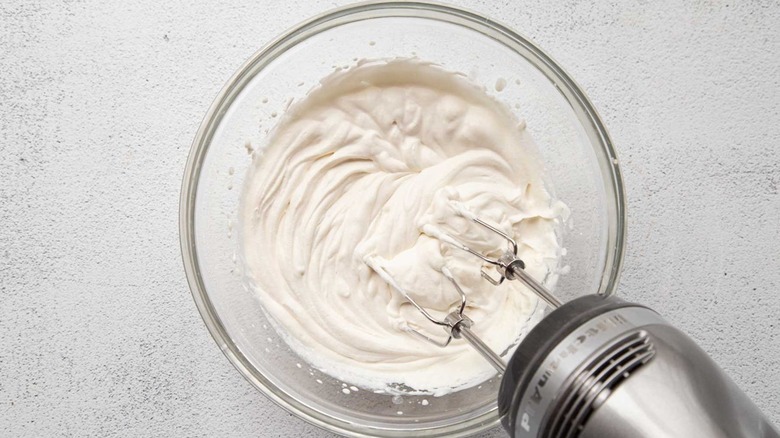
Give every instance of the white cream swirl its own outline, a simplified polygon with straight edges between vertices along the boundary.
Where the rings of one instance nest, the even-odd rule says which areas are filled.
[[[411,326],[443,339],[446,333],[429,322],[364,263],[368,257],[380,262],[429,312],[441,317],[453,309],[459,296],[440,271],[447,266],[468,296],[467,315],[475,322],[474,331],[499,353],[514,346],[537,305],[537,299],[517,282],[507,282],[496,288],[480,277],[480,262],[473,256],[449,246],[422,232],[424,225],[436,225],[485,253],[497,254],[507,242],[454,213],[458,203],[515,236],[528,271],[539,280],[553,272],[560,252],[555,232],[564,207],[551,199],[542,182],[542,164],[526,130],[507,109],[460,75],[415,60],[371,61],[328,77],[303,100],[290,108],[277,126],[266,149],[256,156],[242,192],[240,243],[247,278],[290,345],[310,363],[343,380],[372,389],[405,386],[419,392],[441,393],[476,384],[494,374],[490,366],[460,339],[442,349],[411,336],[405,328]]]

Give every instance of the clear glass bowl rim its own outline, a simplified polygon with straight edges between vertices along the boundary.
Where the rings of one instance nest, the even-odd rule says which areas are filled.
[[[216,97],[203,120],[194,139],[184,172],[180,200],[180,243],[185,272],[196,305],[210,333],[230,362],[244,377],[276,404],[305,421],[329,431],[347,436],[408,436],[423,433],[427,436],[469,436],[495,427],[500,421],[496,409],[466,422],[449,424],[432,429],[404,430],[380,429],[349,423],[332,417],[282,391],[251,365],[232,342],[210,300],[201,276],[195,240],[195,207],[198,183],[203,163],[214,132],[226,110],[251,77],[287,49],[313,35],[343,24],[368,19],[387,17],[420,17],[448,22],[470,28],[513,48],[520,46],[534,55],[536,66],[557,84],[572,105],[582,111],[580,119],[589,123],[596,131],[601,149],[595,150],[607,193],[607,207],[617,221],[610,225],[607,240],[607,251],[600,289],[600,293],[607,295],[614,293],[618,282],[623,259],[626,230],[624,188],[615,150],[605,127],[593,105],[575,81],[543,51],[530,41],[509,28],[480,14],[452,6],[428,2],[397,2],[369,1],[337,8],[313,17],[291,28],[259,50],[232,76]]]

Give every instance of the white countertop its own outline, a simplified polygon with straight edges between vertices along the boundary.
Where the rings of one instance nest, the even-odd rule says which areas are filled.
[[[178,236],[178,201],[181,178],[192,138],[211,101],[232,73],[264,43],[304,18],[346,1],[240,2],[141,1],[109,2],[89,0],[81,2],[4,2],[0,7],[0,360],[0,436],[329,436],[273,405],[236,372],[211,339],[195,307],[183,273]],[[653,307],[699,342],[776,424],[780,424],[780,78],[780,4],[771,2],[651,2],[629,9],[587,2],[518,2],[481,0],[456,3],[500,20],[536,41],[577,79],[601,113],[617,147],[627,185],[629,228],[628,249],[619,294]],[[484,436],[502,437],[498,429]]]

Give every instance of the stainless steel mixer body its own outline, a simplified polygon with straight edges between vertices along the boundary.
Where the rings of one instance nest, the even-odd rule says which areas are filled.
[[[777,431],[750,400],[694,342],[650,309],[612,297],[587,295],[563,304],[547,289],[526,272],[524,263],[517,256],[518,245],[510,235],[462,208],[456,208],[456,213],[505,238],[509,245],[500,258],[490,258],[472,249],[450,234],[433,226],[423,227],[423,232],[479,258],[487,265],[492,265],[500,276],[497,280],[483,269],[482,276],[492,284],[499,285],[505,280],[519,280],[554,310],[538,323],[520,344],[508,364],[471,331],[473,322],[463,313],[468,299],[447,268],[441,272],[452,283],[460,298],[455,309],[443,319],[435,318],[415,301],[376,257],[366,259],[366,263],[422,313],[431,323],[441,326],[448,334],[446,341],[438,341],[409,326],[409,332],[440,347],[446,347],[452,339],[465,338],[502,376],[498,404],[504,428],[516,438],[780,438]]]
[[[548,437],[610,438],[617,437],[653,438],[722,437],[780,438],[778,433],[752,402],[690,338],[667,322],[652,310],[614,298],[586,296],[565,304],[542,320],[521,344],[508,365],[499,396],[499,407],[505,429],[515,438]]]

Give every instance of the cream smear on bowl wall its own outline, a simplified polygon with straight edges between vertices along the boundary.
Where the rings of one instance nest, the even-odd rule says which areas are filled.
[[[459,304],[457,292],[440,271],[448,268],[468,296],[467,314],[474,322],[474,330],[495,352],[511,353],[525,331],[542,316],[538,299],[517,281],[494,287],[480,277],[480,264],[470,255],[441,243],[427,231],[433,226],[455,234],[472,247],[486,253],[504,248],[501,238],[456,215],[454,209],[473,210],[516,238],[528,273],[553,287],[561,253],[557,232],[569,213],[565,205],[553,198],[544,186],[543,165],[523,121],[464,76],[415,59],[361,61],[352,69],[338,69],[278,117],[265,148],[255,153],[242,190],[238,219],[239,262],[248,285],[257,295],[283,339],[313,367],[348,383],[342,390],[346,395],[360,387],[374,391],[440,395],[477,385],[496,374],[492,367],[462,340],[442,349],[410,335],[409,327],[443,339],[445,333],[427,320],[365,264],[369,260],[388,270],[429,312],[442,317]],[[508,82],[499,78],[494,89],[502,91]]]

